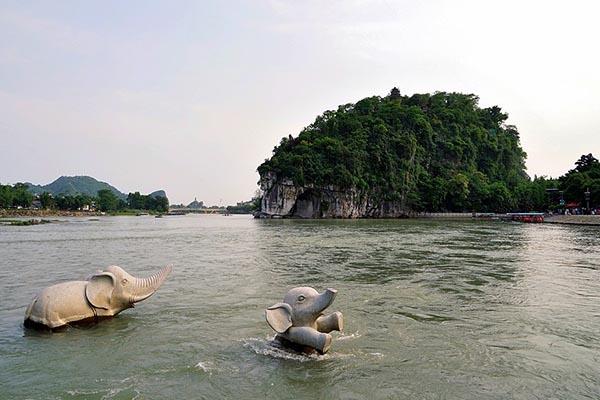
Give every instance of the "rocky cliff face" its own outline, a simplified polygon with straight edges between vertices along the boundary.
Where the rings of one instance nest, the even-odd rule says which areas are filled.
[[[391,218],[406,217],[410,213],[403,209],[399,202],[373,202],[366,194],[354,189],[340,190],[332,186],[324,187],[317,187],[313,185],[297,186],[290,180],[278,180],[272,175],[267,175],[261,179],[261,188],[263,195],[259,217],[264,218]]]

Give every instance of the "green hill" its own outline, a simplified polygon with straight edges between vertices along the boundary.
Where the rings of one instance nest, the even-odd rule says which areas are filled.
[[[62,176],[51,183],[43,186],[27,183],[30,192],[34,194],[40,194],[44,192],[48,192],[55,196],[62,194],[67,195],[71,195],[82,194],[90,196],[96,196],[99,190],[105,189],[109,189],[119,198],[126,199],[127,195],[105,182],[101,182],[90,176]]]
[[[352,104],[341,105],[334,111],[326,111],[296,137],[284,137],[273,152],[273,156],[258,167],[264,194],[262,210],[266,214],[292,215],[303,207],[307,216],[395,216],[405,212],[418,211],[504,211],[515,207],[515,188],[529,180],[524,168],[525,152],[521,149],[517,128],[506,123],[508,116],[498,107],[480,108],[476,95],[441,92],[404,96],[395,88],[387,97],[369,97]]]
[[[162,197],[167,197],[166,192],[163,190],[158,190],[149,194],[148,196],[155,198]]]

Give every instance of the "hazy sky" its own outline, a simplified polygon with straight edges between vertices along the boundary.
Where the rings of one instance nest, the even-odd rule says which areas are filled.
[[[61,175],[90,175],[108,182],[125,192],[165,189],[172,202],[190,202],[195,196],[209,204],[229,204],[250,198],[256,189],[256,167],[268,156],[281,137],[297,133],[323,111],[373,95],[386,95],[394,85],[404,94],[438,91],[457,91],[479,94],[481,106],[500,105],[521,133],[529,174],[558,176],[568,170],[581,154],[592,152],[600,157],[600,36],[600,2],[502,1],[216,1],[212,2],[86,1],[0,2],[0,183],[26,181],[46,184]]]

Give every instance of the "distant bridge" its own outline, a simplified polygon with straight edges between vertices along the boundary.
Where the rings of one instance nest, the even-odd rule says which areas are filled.
[[[183,215],[192,213],[199,214],[224,214],[228,211],[224,208],[188,208],[170,208],[168,214],[169,215]]]

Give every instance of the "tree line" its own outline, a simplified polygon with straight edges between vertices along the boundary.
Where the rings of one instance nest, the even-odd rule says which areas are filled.
[[[31,206],[34,197],[28,190],[28,186],[23,183],[17,183],[14,185],[0,185],[0,208],[5,208],[22,207],[26,208]]]
[[[375,201],[397,201],[408,210],[438,212],[458,212],[462,211],[495,212],[546,210],[558,204],[559,199],[549,195],[547,189],[560,189],[566,199],[580,201],[587,186],[596,193],[592,197],[593,204],[598,204],[597,160],[590,154],[579,160],[576,168],[558,179],[539,177],[530,178],[525,171],[525,153],[521,147],[518,129],[507,123],[508,115],[497,106],[481,108],[476,95],[441,92],[403,96],[396,87],[387,97],[368,97],[355,103],[340,106],[334,111],[326,111],[296,137],[284,137],[273,151],[273,155],[257,168],[262,180],[274,176],[278,179],[289,179],[297,186],[312,185],[319,187],[334,186],[340,189],[354,189]]]
[[[571,202],[579,203],[583,207],[587,207],[587,201],[585,193],[589,192],[589,202],[591,208],[600,208],[600,161],[594,157],[591,153],[580,157],[575,163],[575,167],[562,176],[558,179],[559,187],[563,192],[564,198]]]
[[[44,209],[73,211],[85,209],[97,209],[104,212],[112,212],[130,209],[163,212],[168,211],[169,206],[169,202],[167,198],[162,196],[157,196],[143,195],[138,192],[133,193],[129,193],[126,200],[119,198],[110,189],[103,189],[98,191],[97,196],[90,196],[82,194],[53,196],[51,193],[45,192],[36,197],[28,191],[28,186],[22,183],[18,183],[14,185],[0,185],[0,208],[4,209],[21,207],[26,208],[31,207],[35,200],[39,200],[39,207]]]
[[[261,196],[254,196],[251,200],[243,202],[238,202],[235,206],[231,205],[226,207],[226,212],[233,214],[251,214],[261,209],[260,208]]]

